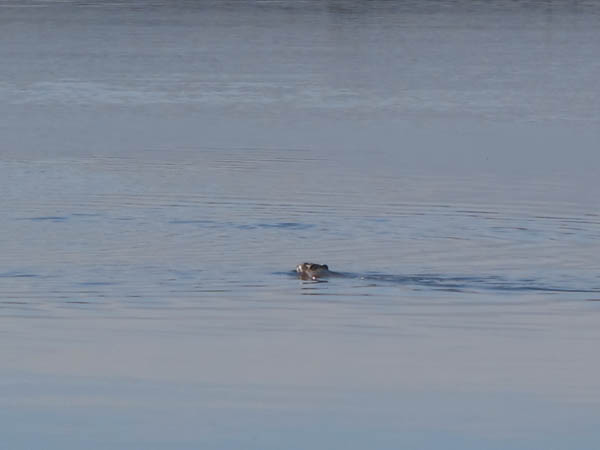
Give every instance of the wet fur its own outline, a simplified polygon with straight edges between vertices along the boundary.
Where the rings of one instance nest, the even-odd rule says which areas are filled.
[[[303,280],[311,280],[316,281],[322,278],[327,277],[333,275],[333,273],[329,271],[328,265],[322,264],[304,262],[296,267],[296,271],[299,277]]]

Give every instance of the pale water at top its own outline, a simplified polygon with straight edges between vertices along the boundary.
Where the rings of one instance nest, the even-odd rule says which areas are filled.
[[[600,444],[600,259],[600,4],[592,1],[151,1],[0,0],[0,436],[6,449],[513,449],[597,448]],[[291,271],[302,261],[324,263],[348,276],[317,283],[299,281]]]

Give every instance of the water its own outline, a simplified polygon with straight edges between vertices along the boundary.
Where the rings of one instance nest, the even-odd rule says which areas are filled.
[[[599,444],[600,368],[596,360],[600,312],[599,87],[600,7],[594,2],[354,2],[18,1],[0,0],[0,230],[0,433],[9,448],[178,448],[346,448],[593,448]],[[291,272],[303,260],[324,263],[348,276],[317,283],[298,281]]]

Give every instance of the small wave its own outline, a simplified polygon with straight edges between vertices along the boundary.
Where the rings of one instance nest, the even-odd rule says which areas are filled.
[[[38,274],[19,272],[0,272],[0,278],[31,278],[38,277]]]
[[[494,275],[484,276],[448,276],[437,274],[423,274],[397,275],[373,273],[361,274],[346,272],[339,272],[334,278],[344,278],[354,280],[363,280],[371,282],[370,286],[378,286],[377,282],[381,283],[424,288],[449,292],[474,292],[478,291],[525,292],[564,293],[595,293],[600,292],[600,287],[579,287],[550,285],[531,278],[526,278],[518,280],[513,280]],[[292,271],[286,273],[296,277],[296,272]],[[281,274],[281,271],[274,274]]]
[[[38,217],[26,217],[18,219],[19,220],[27,220],[37,222],[46,221],[59,222],[63,222],[69,219],[65,216],[40,216]]]
[[[282,222],[280,223],[262,223],[256,224],[257,227],[262,228],[272,228],[293,229],[309,229],[315,226],[311,224],[292,222]]]

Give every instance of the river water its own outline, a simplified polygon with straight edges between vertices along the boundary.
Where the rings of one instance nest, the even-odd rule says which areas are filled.
[[[597,2],[337,1],[140,1],[0,0],[0,434],[7,449],[92,449],[398,449],[541,449],[594,448],[600,446],[600,364],[597,357],[600,334],[600,152],[600,7]],[[349,276],[318,283],[296,280],[291,270],[302,261],[323,263]]]

